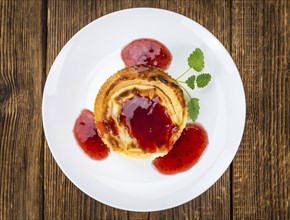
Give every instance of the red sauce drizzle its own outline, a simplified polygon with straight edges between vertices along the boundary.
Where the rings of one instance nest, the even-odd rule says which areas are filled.
[[[188,170],[199,160],[205,149],[208,144],[208,137],[206,132],[204,128],[200,125],[196,123],[188,123],[182,133],[180,137],[176,142],[173,147],[168,154],[162,157],[158,157],[154,159],[153,164],[158,170],[160,173],[167,174],[174,174]]]
[[[74,130],[74,134],[77,141],[80,146],[84,151],[87,155],[93,159],[100,160],[105,159],[109,154],[109,149],[103,142],[99,136],[95,127],[94,118],[94,114],[90,111],[86,109],[82,111],[80,115],[77,119],[75,123]]]
[[[123,108],[120,117],[121,122],[128,128],[132,136],[136,138],[141,149],[142,149],[146,152],[150,152],[151,153],[156,152],[157,148],[165,144],[168,146],[170,137],[175,127],[172,123],[171,119],[168,115],[164,106],[161,105],[158,97],[151,99],[137,95],[123,103]]]
[[[107,132],[112,131],[113,135],[117,136],[119,133],[118,128],[115,123],[113,119],[112,118],[108,120],[103,120],[102,122],[105,127]]]
[[[123,48],[122,53],[121,51],[121,56],[126,66],[131,66],[139,64],[146,64],[157,67],[164,70],[168,68],[171,62],[172,58],[171,54],[167,47],[165,45],[158,41],[152,39],[142,38],[143,39],[138,39],[133,41]]]

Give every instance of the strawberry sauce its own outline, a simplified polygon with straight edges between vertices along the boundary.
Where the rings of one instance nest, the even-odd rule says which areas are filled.
[[[97,160],[101,160],[106,158],[109,154],[109,152],[110,152],[108,148],[103,142],[99,136],[95,127],[94,119],[94,115],[91,111],[84,109],[86,110],[83,110],[78,118],[75,123],[74,130],[74,134],[77,141],[80,146],[87,155],[93,159]]]
[[[190,169],[199,160],[205,149],[208,144],[208,137],[206,132],[204,128],[200,124],[194,123],[188,123],[182,133],[180,137],[173,146],[173,147],[168,154],[162,157],[158,157],[154,159],[153,164],[158,170],[160,173],[167,174],[174,174],[182,172]]]
[[[169,116],[166,111],[165,107],[161,105],[158,97],[151,99],[137,95],[134,96],[134,97],[128,100],[123,104],[123,108],[120,117],[121,122],[126,126],[133,137],[136,138],[140,148],[147,152],[153,153],[156,152],[157,148],[163,145],[167,145],[169,148],[169,140],[171,135],[174,130],[174,126]]]
[[[171,54],[167,47],[163,44],[160,42],[156,40],[145,38],[141,38],[143,39],[138,39],[133,41],[123,48],[122,53],[121,51],[121,56],[126,66],[131,66],[139,64],[145,64],[160,68],[161,69],[166,70],[169,66],[171,62],[172,58]]]

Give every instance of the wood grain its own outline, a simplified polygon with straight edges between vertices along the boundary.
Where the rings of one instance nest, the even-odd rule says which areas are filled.
[[[286,5],[286,1],[238,1],[234,0],[232,10],[232,54],[240,71],[244,84],[247,102],[247,120],[243,141],[233,163],[233,217],[239,219],[289,219],[289,163],[290,159],[289,144],[289,44],[289,25],[287,21],[289,9]]]
[[[289,53],[290,34],[289,29],[289,20],[290,2],[285,0],[227,0],[215,1],[193,0],[103,0],[26,0],[20,1],[0,0],[0,153],[0,219],[152,219],[289,219],[290,184],[289,117],[289,75],[290,70]],[[130,212],[112,208],[92,199],[83,193],[70,182],[56,164],[47,145],[42,131],[41,112],[42,93],[46,77],[55,58],[63,46],[74,34],[91,21],[111,12],[131,7],[149,7],[166,9],[177,12],[191,18],[204,26],[220,40],[231,54],[240,72],[244,85],[247,103],[247,118],[243,140],[231,167],[225,173],[212,187],[199,197],[181,206],[158,212]]]
[[[43,27],[45,26],[42,14],[44,8],[42,2],[38,1],[27,1],[19,4],[15,1],[0,1],[0,108],[0,185],[0,219],[41,219],[43,215],[43,138],[41,115],[41,103],[42,91],[45,78],[43,70],[45,59],[44,54]]]

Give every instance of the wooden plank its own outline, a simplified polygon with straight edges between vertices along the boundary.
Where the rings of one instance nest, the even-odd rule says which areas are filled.
[[[239,219],[289,219],[289,163],[290,159],[289,144],[289,33],[289,18],[289,1],[244,1],[234,0],[232,10],[232,53],[243,79],[247,102],[247,122],[243,140],[233,164],[233,217]]]
[[[46,22],[42,14],[45,8],[41,1],[24,1],[20,4],[16,1],[0,1],[0,108],[0,205],[0,219],[41,219],[43,215],[43,137],[41,115],[41,106],[42,92],[44,80],[45,54],[45,45],[43,28]]]
[[[207,219],[215,218],[218,219],[230,219],[230,171],[228,170],[218,182],[208,191],[193,201],[179,207],[159,212],[148,213],[130,212],[115,209],[100,203],[88,197],[74,186],[64,175],[55,162],[47,146],[45,147],[45,161],[44,168],[45,178],[44,182],[45,192],[45,197],[44,216],[48,219],[98,219],[102,218],[113,219],[188,219],[196,218]],[[203,1],[195,2],[187,0],[175,1],[177,2],[163,0],[159,1],[150,0],[144,1],[86,1],[85,3],[78,1],[66,1],[48,0],[48,33],[47,56],[47,73],[57,54],[68,40],[81,28],[91,21],[101,16],[110,12],[130,7],[160,7],[181,13],[194,19],[202,24],[216,35],[229,50],[230,47],[230,8],[230,1],[214,2]]]

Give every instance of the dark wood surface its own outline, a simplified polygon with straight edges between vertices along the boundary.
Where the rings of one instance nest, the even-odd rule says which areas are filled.
[[[289,67],[289,44],[290,40],[289,31],[290,3],[286,0],[244,1],[240,0],[203,1],[179,0],[107,1],[25,0],[0,0],[0,210],[0,219],[289,219],[290,186],[289,115]],[[232,56],[240,72],[244,85],[247,103],[247,115],[245,131],[239,150],[233,162],[224,174],[212,187],[199,197],[181,206],[163,211],[147,213],[130,212],[116,209],[102,204],[90,198],[74,186],[65,176],[55,162],[46,143],[42,127],[41,106],[43,87],[50,68],[56,56],[67,41],[85,25],[101,16],[114,11],[132,7],[154,7],[168,9],[189,17],[206,27],[210,31],[223,43]]]

